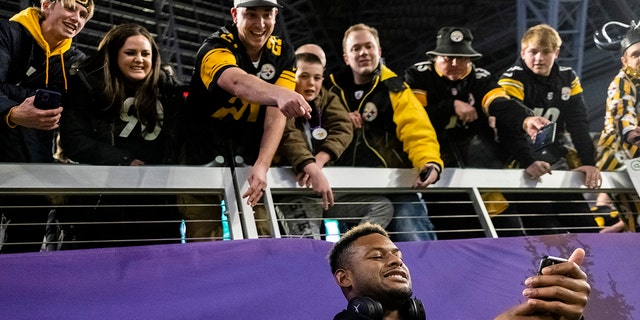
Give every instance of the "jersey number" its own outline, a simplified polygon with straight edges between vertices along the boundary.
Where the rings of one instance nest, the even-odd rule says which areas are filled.
[[[127,123],[120,133],[119,137],[125,138],[129,137],[131,133],[135,128],[139,121],[134,114],[130,116],[129,112],[131,108],[134,104],[135,99],[132,97],[128,97],[124,102],[121,110],[120,117],[121,120]],[[143,138],[148,141],[152,141],[156,139],[159,135],[161,131],[161,123],[157,124],[152,132],[145,132],[146,126],[141,123],[141,130]],[[157,100],[156,107],[159,119],[163,119],[163,108],[161,103]]]
[[[210,116],[219,119],[224,119],[228,114],[232,116],[234,120],[239,121],[249,108],[249,114],[246,122],[256,122],[260,109],[260,105],[244,101],[236,97],[232,97],[229,101],[230,107],[224,107],[218,110]],[[236,107],[237,103],[241,103],[240,108]]]
[[[558,119],[560,114],[560,110],[558,108],[554,107],[549,107],[543,115],[543,113],[545,109],[543,108],[534,108],[534,114],[537,116],[542,116],[552,122],[557,122]]]
[[[267,48],[270,49],[275,56],[279,56],[281,55],[282,47],[282,39],[275,38],[271,37],[267,43]]]

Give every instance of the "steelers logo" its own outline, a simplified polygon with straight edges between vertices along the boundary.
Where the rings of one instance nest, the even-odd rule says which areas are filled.
[[[378,115],[378,111],[376,106],[373,102],[369,102],[364,106],[364,110],[362,114],[364,120],[368,122],[372,122],[376,119]]]
[[[276,71],[275,67],[271,64],[266,64],[264,65],[263,65],[259,73],[259,77],[265,80],[270,80],[275,77]]]
[[[456,42],[461,42],[464,38],[464,36],[462,32],[458,30],[454,30],[450,35],[450,37],[451,41]]]

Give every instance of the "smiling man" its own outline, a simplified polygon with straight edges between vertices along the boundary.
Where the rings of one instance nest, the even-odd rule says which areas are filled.
[[[64,66],[69,66],[85,57],[84,53],[72,46],[72,40],[83,28],[94,12],[94,0],[42,0],[39,7],[31,7],[23,10],[8,20],[0,20],[0,162],[14,162],[49,163],[54,162],[54,139],[63,108],[59,107],[48,110],[42,110],[34,107],[34,96],[37,89],[48,89],[64,94],[67,90],[67,71]],[[49,209],[36,209],[4,209],[3,213],[14,224],[7,228],[7,243],[34,243],[32,244],[4,246],[3,252],[38,251],[43,237],[44,227],[27,225],[31,223],[45,223],[49,214]],[[43,197],[36,200],[11,196],[11,198],[0,199],[0,205],[23,205],[27,203],[34,205],[41,200],[48,203]]]
[[[339,96],[346,107],[354,128],[354,137],[350,145],[336,162],[336,165],[364,167],[415,168],[416,174],[412,187],[422,189],[437,181],[443,169],[437,138],[428,116],[407,84],[398,76],[381,62],[382,51],[377,29],[363,24],[356,24],[346,30],[343,39],[343,57],[345,64],[343,69],[330,75],[332,86],[330,90]],[[394,204],[394,218],[387,228],[393,233],[394,240],[401,241],[434,240],[433,226],[428,217],[427,207],[422,200],[420,194],[412,193],[383,194]],[[422,179],[416,172],[423,172]]]
[[[396,245],[392,242],[384,229],[378,225],[367,223],[352,228],[335,244],[329,256],[330,267],[335,280],[348,302],[347,308],[335,316],[333,320],[426,320],[425,310],[421,301],[413,296],[411,276],[408,266],[404,263],[402,253]],[[586,275],[579,267],[584,258],[585,251],[577,248],[567,262],[544,268],[541,275],[533,276],[525,281],[528,290],[523,290],[526,300],[501,314],[495,319],[505,320],[548,319],[579,320],[586,306],[590,289]]]
[[[186,164],[213,164],[234,167],[240,165],[251,165],[247,190],[241,191],[252,207],[262,198],[267,182],[266,174],[281,139],[287,117],[303,116],[309,118],[311,109],[304,97],[295,91],[295,58],[293,48],[283,39],[273,34],[279,6],[276,0],[234,0],[234,7],[230,9],[233,25],[222,27],[206,39],[197,54],[195,67],[186,104],[187,138],[185,152]],[[215,213],[209,208],[190,207],[184,211],[187,222],[187,234],[189,238],[208,238],[217,229],[215,236],[221,236],[220,212]],[[189,222],[193,219],[200,220],[218,220],[217,223]],[[201,202],[186,196],[185,203]]]
[[[3,118],[0,124],[0,162],[53,162],[52,144],[54,129],[58,128],[58,124],[62,111],[61,107],[49,110],[40,110],[33,106],[33,97],[36,89],[45,88],[63,93],[67,90],[67,79],[65,66],[70,66],[73,62],[84,58],[84,54],[72,46],[72,40],[84,27],[93,14],[94,5],[92,0],[77,1],[71,0],[60,0],[56,1],[42,0],[40,7],[27,8],[15,15],[8,21],[4,20],[0,21],[0,101],[0,114]]]

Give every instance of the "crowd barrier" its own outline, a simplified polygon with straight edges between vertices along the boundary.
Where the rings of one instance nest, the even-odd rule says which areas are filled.
[[[482,193],[497,192],[512,194],[567,194],[580,195],[581,201],[590,205],[598,192],[633,195],[637,194],[627,172],[603,172],[602,187],[597,190],[587,189],[583,184],[583,174],[571,171],[555,171],[536,180],[530,179],[523,170],[511,169],[498,170],[486,169],[446,169],[437,183],[424,190],[410,189],[417,172],[410,169],[328,167],[323,170],[336,193],[421,193],[427,204],[439,238],[446,239],[488,237],[497,238],[502,231],[510,230],[497,228],[494,223],[502,217],[491,216],[487,209],[487,201],[482,201]],[[93,195],[116,194],[140,195],[159,194],[179,195],[184,194],[218,194],[224,199],[225,217],[211,217],[217,222],[223,221],[228,227],[230,240],[259,238],[254,211],[240,195],[249,187],[246,180],[250,167],[236,168],[234,172],[226,167],[164,166],[117,167],[108,166],[21,164],[2,164],[0,168],[0,197],[11,197],[15,195]],[[264,203],[271,232],[268,237],[280,238],[289,236],[282,233],[280,225],[283,219],[276,214],[274,195],[289,194],[312,194],[311,190],[297,185],[291,168],[270,168],[268,175],[269,186],[265,190]],[[594,232],[578,226],[569,226],[569,232]],[[23,203],[17,207],[29,208],[38,205]],[[220,202],[199,205],[220,206]],[[63,207],[68,204],[62,203],[48,206]],[[567,215],[582,215],[590,213],[576,212]],[[0,210],[7,209],[0,201]],[[78,221],[66,223],[84,223]]]

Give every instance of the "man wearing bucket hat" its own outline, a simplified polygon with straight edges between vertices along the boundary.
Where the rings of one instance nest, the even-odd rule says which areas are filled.
[[[534,179],[550,172],[550,164],[535,160],[530,146],[523,133],[536,131],[549,121],[541,117],[534,117],[524,106],[510,99],[487,70],[475,67],[472,60],[483,56],[471,47],[473,37],[469,29],[460,27],[443,27],[438,32],[436,49],[427,52],[428,59],[413,65],[406,72],[405,79],[428,113],[438,136],[445,166],[468,167],[503,168],[508,157],[515,157],[526,169],[526,173]],[[498,140],[507,148],[498,148],[495,130],[497,128]]]
[[[197,54],[195,67],[185,108],[188,123],[185,157],[186,164],[210,164],[234,167],[240,165],[252,165],[248,178],[248,188],[242,195],[252,207],[262,198],[267,182],[266,175],[282,136],[287,117],[310,116],[311,108],[303,96],[295,91],[295,58],[293,48],[287,41],[273,34],[279,6],[276,0],[234,0],[234,6],[230,10],[233,24],[222,27],[206,39]],[[214,229],[220,230],[220,223],[189,222],[193,220],[213,220],[214,215],[209,208],[192,207],[184,211],[187,222],[187,236],[200,238],[209,237]]]
[[[34,106],[34,96],[37,89],[48,89],[64,94],[67,89],[67,71],[65,67],[85,57],[83,53],[72,45],[72,40],[83,28],[94,12],[94,0],[41,0],[39,7],[26,8],[9,19],[0,21],[0,151],[0,162],[16,162],[49,163],[53,162],[54,139],[63,108],[59,107],[48,110],[39,109]],[[43,238],[42,224],[47,221],[49,209],[21,209],[17,212],[5,208],[4,213],[14,225],[7,229],[7,242],[30,242],[34,244],[4,246],[4,252],[38,251]],[[0,199],[0,205],[32,205],[41,204],[38,199],[27,199],[13,196],[9,199]],[[4,217],[0,216],[0,248],[2,243]],[[40,223],[36,226],[27,225],[30,223]]]

